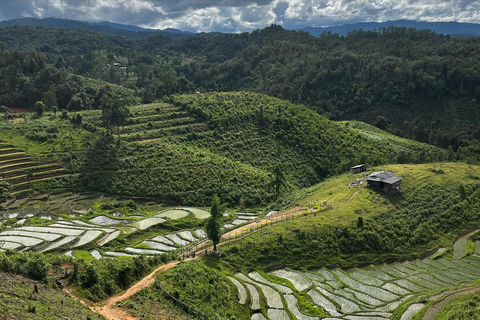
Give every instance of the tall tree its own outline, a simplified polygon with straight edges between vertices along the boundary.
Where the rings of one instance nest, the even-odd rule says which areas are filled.
[[[45,111],[45,106],[43,102],[41,101],[37,101],[35,104],[35,110],[38,116],[42,116],[44,111]]]
[[[273,169],[272,172],[272,178],[273,178],[269,185],[270,188],[273,189],[276,200],[279,196],[282,190],[282,189],[286,189],[288,186],[287,179],[285,173],[285,166],[281,163],[277,163]]]
[[[57,99],[55,94],[53,91],[49,90],[50,91],[45,92],[42,98],[42,100],[44,103],[47,109],[47,110],[51,110],[53,106],[57,106]]]
[[[116,126],[118,134],[118,138],[120,139],[120,126],[124,125],[129,114],[129,110],[124,105],[122,101],[115,95],[113,93],[110,87],[107,86],[100,99],[100,106],[102,110],[102,120],[105,127],[110,130]]]
[[[213,199],[211,208],[210,213],[211,211],[211,216],[208,220],[206,226],[206,231],[209,238],[213,242],[214,246],[214,250],[216,251],[216,246],[219,242],[221,238],[220,225],[220,217],[221,219],[220,210],[220,199],[216,194]]]

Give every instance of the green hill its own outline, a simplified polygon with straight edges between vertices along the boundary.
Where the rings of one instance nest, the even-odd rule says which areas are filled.
[[[320,184],[300,192],[292,204],[319,203],[325,200],[334,208],[296,220],[275,224],[269,228],[268,233],[253,234],[234,246],[230,245],[228,260],[239,266],[258,266],[267,267],[280,264],[302,269],[339,264],[345,267],[355,265],[372,263],[376,261],[392,261],[408,257],[418,256],[441,245],[450,246],[454,238],[462,231],[479,225],[480,167],[457,163],[437,163],[433,164],[403,165],[388,165],[372,168],[367,171],[388,170],[404,178],[401,185],[401,192],[392,195],[363,186],[350,188],[349,184],[365,175],[348,173],[328,180]]]
[[[399,138],[372,127],[354,122],[334,122],[323,117],[308,108],[264,95],[245,92],[186,95],[173,95],[164,103],[137,106],[129,108],[132,115],[125,127],[121,128],[121,140],[111,137],[100,126],[100,111],[82,111],[83,122],[81,126],[55,117],[29,118],[27,122],[3,123],[0,138],[24,150],[34,158],[63,160],[73,175],[70,187],[81,190],[92,190],[118,194],[154,196],[184,204],[208,205],[215,193],[219,194],[223,200],[231,205],[255,206],[275,201],[272,190],[268,186],[272,181],[271,170],[279,164],[283,164],[290,190],[308,187],[328,177],[349,170],[350,166],[360,163],[375,165],[396,162],[421,162],[443,159],[445,151],[431,146]]]

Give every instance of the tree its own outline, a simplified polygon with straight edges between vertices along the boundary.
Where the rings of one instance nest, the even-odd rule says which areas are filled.
[[[282,190],[282,189],[286,189],[288,187],[287,180],[285,173],[285,167],[282,163],[278,163],[273,169],[272,173],[273,179],[270,183],[269,186],[274,192],[276,200],[277,200]]]
[[[60,55],[55,63],[55,66],[57,69],[66,68],[67,65],[63,57]]]
[[[210,213],[211,211],[211,217],[207,220],[206,229],[207,234],[209,238],[214,244],[214,249],[216,252],[216,246],[219,242],[221,237],[220,227],[221,229],[220,220],[221,217],[220,212],[220,199],[216,194],[213,199],[211,208]]]
[[[363,217],[358,217],[357,224],[357,228],[363,228],[364,224]]]
[[[52,91],[49,91],[45,92],[42,98],[42,100],[44,103],[47,109],[50,110],[55,106],[57,105],[57,101],[55,93]]]
[[[117,127],[118,137],[120,140],[120,126],[124,125],[128,116],[129,116],[129,111],[118,97],[114,95],[110,87],[106,86],[105,90],[100,99],[100,106],[102,110],[102,120],[103,124],[106,128],[110,130],[114,127]]]
[[[9,191],[10,191],[11,186],[9,183],[2,179],[0,179],[0,209],[1,209],[4,207],[1,205],[10,199],[13,198]]]
[[[38,116],[42,116],[44,111],[45,111],[45,106],[43,102],[41,101],[37,101],[35,104],[35,110]]]

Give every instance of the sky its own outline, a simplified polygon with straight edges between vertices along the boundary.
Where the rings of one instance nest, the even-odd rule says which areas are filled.
[[[472,23],[480,23],[480,1],[456,0],[445,1],[431,0],[342,0],[338,1],[326,0],[0,0],[0,20],[28,17],[43,18],[51,17],[93,22],[108,21],[157,29],[174,28],[186,31],[197,32],[219,31],[224,32],[243,32],[262,28],[275,23],[287,29],[300,29],[306,26],[322,27],[361,22],[381,22],[402,19],[425,21],[452,21]]]

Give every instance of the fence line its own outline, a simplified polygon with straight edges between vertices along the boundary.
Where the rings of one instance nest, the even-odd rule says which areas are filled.
[[[318,210],[310,208],[306,208],[302,211],[292,212],[283,214],[276,216],[272,216],[270,220],[266,220],[258,222],[256,226],[251,226],[248,228],[246,227],[234,234],[227,238],[220,237],[219,245],[220,244],[227,241],[236,240],[245,236],[248,234],[258,231],[262,229],[266,230],[267,228],[276,223],[302,218],[312,214],[315,215],[320,212],[327,211],[333,208],[333,206],[325,201],[321,205],[313,206],[318,208]],[[186,246],[180,254],[180,258],[190,257],[190,254],[194,252],[197,254],[204,249],[208,248],[213,246],[213,242],[209,239],[205,239],[197,243]],[[247,223],[244,225],[246,226],[250,225],[255,222],[251,221]],[[242,227],[239,226],[232,230]],[[259,218],[262,219],[269,217]],[[225,233],[231,232],[230,230]]]

